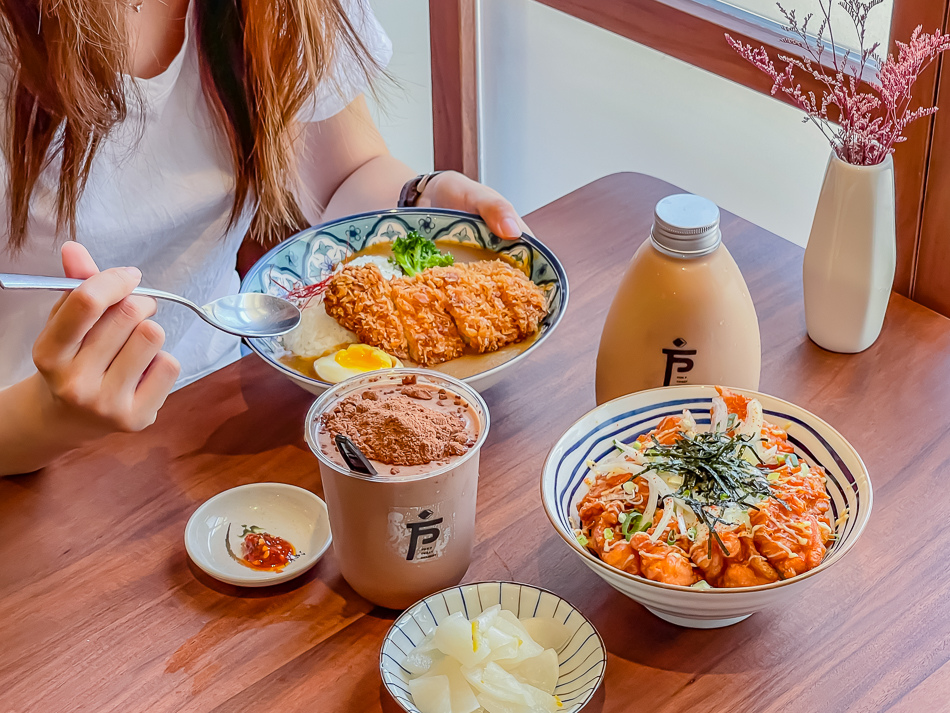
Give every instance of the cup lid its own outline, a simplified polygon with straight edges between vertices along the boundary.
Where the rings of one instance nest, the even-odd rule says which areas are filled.
[[[487,404],[474,388],[455,378],[443,373],[421,368],[399,368],[374,371],[351,377],[325,391],[313,404],[308,413],[304,431],[305,439],[313,453],[322,464],[350,477],[371,482],[396,483],[428,479],[455,469],[479,452],[487,437],[491,420]],[[444,388],[451,393],[461,396],[473,407],[480,420],[480,430],[474,446],[455,460],[426,472],[403,475],[380,474],[370,475],[354,471],[328,457],[321,448],[319,434],[322,428],[322,415],[339,401],[351,393],[371,385],[383,386],[400,384],[406,376],[415,376],[421,383]]]
[[[654,245],[663,252],[678,257],[697,257],[713,252],[721,244],[720,212],[716,204],[705,198],[690,194],[678,194],[661,199],[656,206],[651,235]]]

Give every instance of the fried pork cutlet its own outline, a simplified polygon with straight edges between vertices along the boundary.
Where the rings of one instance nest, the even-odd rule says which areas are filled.
[[[547,310],[543,292],[518,269],[503,261],[496,260],[427,269],[413,278],[395,278],[386,282],[375,265],[347,266],[330,280],[324,296],[326,312],[344,327],[356,333],[361,341],[401,358],[407,357],[424,366],[439,364],[462,355],[466,346],[479,353],[491,352],[536,333]]]
[[[395,278],[390,281],[391,294],[408,341],[409,355],[415,361],[424,366],[441,363],[460,356],[464,350],[464,345],[454,321],[447,310],[447,295],[428,284],[418,276],[414,278]]]
[[[343,326],[356,334],[362,342],[379,348],[400,358],[405,358],[409,355],[405,330],[394,305],[390,285],[374,265],[348,266],[333,276],[329,282],[324,295],[324,302],[327,313]]]
[[[494,351],[519,339],[519,331],[502,298],[500,291],[491,278],[470,269],[467,265],[461,264],[450,267],[434,267],[426,270],[418,277],[447,297],[447,310],[453,319],[462,338],[469,347],[479,353]]]
[[[509,264],[500,260],[492,260],[468,264],[467,268],[473,272],[487,276],[492,280],[500,292],[501,298],[519,332],[519,338],[524,338],[533,334],[539,330],[540,321],[546,316],[547,310],[543,291],[520,270]]]

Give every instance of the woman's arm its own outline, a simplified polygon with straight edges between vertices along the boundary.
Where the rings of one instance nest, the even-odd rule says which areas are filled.
[[[419,173],[391,156],[371,117],[364,98],[360,96],[343,111],[328,120],[307,125],[303,138],[302,161],[300,167],[305,215],[314,222],[323,222],[354,213],[394,207],[404,184]],[[443,207],[480,213],[494,233],[507,237],[518,237],[526,227],[510,203],[495,191],[456,172],[447,172],[434,177],[428,184],[418,202],[421,207]]]
[[[179,368],[175,359],[161,350],[165,335],[160,326],[148,319],[156,311],[153,299],[129,295],[142,278],[135,268],[118,268],[100,272],[83,246],[68,242],[63,249],[63,263],[67,276],[85,280],[79,288],[63,296],[53,308],[49,320],[34,345],[33,356],[39,373],[0,391],[0,476],[34,471],[74,448],[115,431],[137,431],[151,424],[177,378]]]
[[[391,156],[369,113],[364,97],[360,96],[341,112],[327,120],[306,124],[300,138],[299,194],[304,215],[314,224],[361,212],[395,207],[403,185],[419,173]],[[481,214],[495,234],[507,237],[518,237],[527,227],[509,202],[495,191],[456,172],[445,172],[430,180],[418,202],[419,207],[443,207]],[[238,260],[239,270],[243,275],[267,248],[246,241]]]

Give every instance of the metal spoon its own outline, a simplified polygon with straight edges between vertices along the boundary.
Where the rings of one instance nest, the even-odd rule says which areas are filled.
[[[171,293],[139,286],[131,293],[171,301],[190,308],[205,321],[220,330],[238,336],[256,338],[277,336],[289,332],[300,322],[300,310],[293,304],[279,297],[257,293],[246,293],[227,295],[201,307],[186,298]],[[70,291],[80,286],[83,282],[75,279],[41,276],[0,273],[0,289],[35,289],[59,291]]]

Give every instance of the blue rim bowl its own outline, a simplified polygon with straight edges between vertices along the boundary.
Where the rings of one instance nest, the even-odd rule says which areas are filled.
[[[501,379],[502,373],[538,349],[560,323],[568,305],[569,289],[567,275],[561,263],[551,250],[533,236],[526,234],[513,241],[493,235],[479,215],[445,209],[397,208],[354,215],[306,229],[282,242],[259,259],[244,277],[240,289],[242,293],[253,292],[284,296],[293,286],[315,283],[326,277],[340,260],[373,244],[392,241],[413,229],[432,238],[486,249],[506,256],[526,272],[534,282],[545,289],[548,313],[541,323],[540,335],[530,346],[507,362],[461,380],[482,391]],[[301,373],[280,362],[278,357],[285,353],[280,337],[245,340],[250,348],[268,364],[314,394],[319,394],[331,386],[328,382]]]

